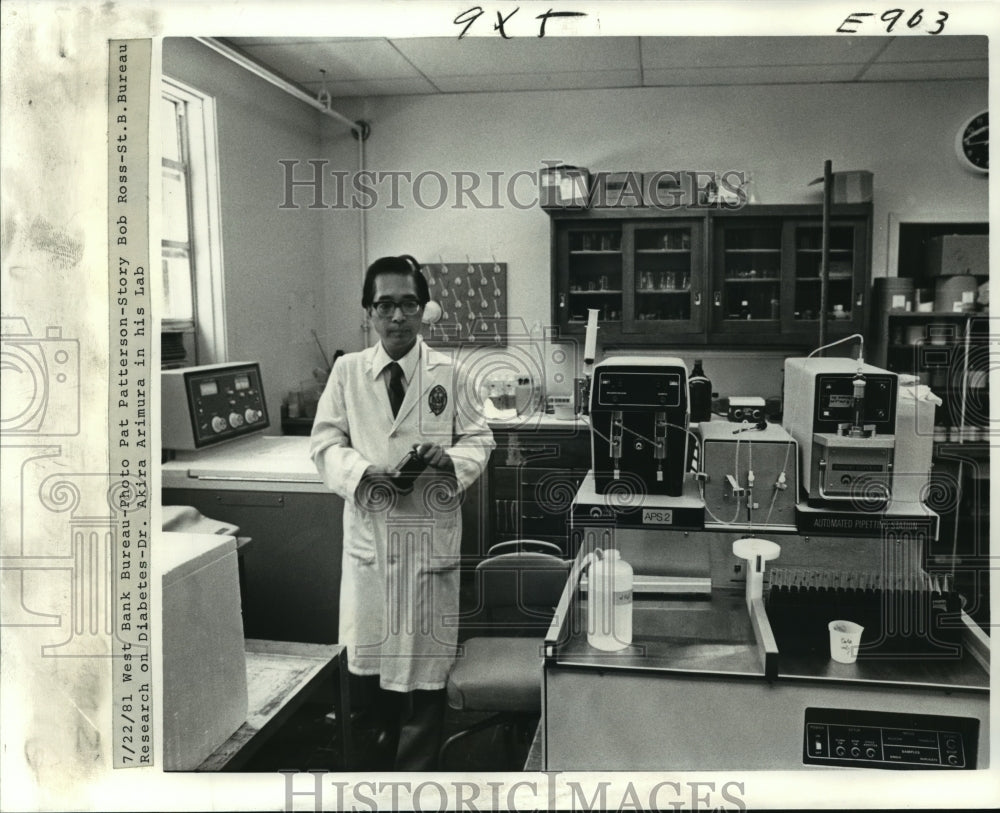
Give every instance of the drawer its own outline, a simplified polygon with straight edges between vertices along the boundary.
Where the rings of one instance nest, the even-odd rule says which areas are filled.
[[[532,501],[524,501],[513,499],[496,499],[493,508],[493,536],[495,541],[519,538],[537,538],[539,535],[565,537],[568,532],[570,513],[568,503],[565,509],[556,511],[548,510],[555,506],[545,505]]]
[[[560,506],[571,501],[586,474],[586,469],[533,468],[510,466],[495,466],[491,473],[491,485],[494,498],[526,499],[550,505]]]
[[[542,509],[549,513],[567,513],[582,481],[587,473],[582,470],[533,470],[531,476],[522,478],[519,497],[522,501],[539,504]]]
[[[540,535],[549,535],[566,537],[568,535],[570,514],[568,509],[557,512],[547,510],[548,507],[535,502],[521,501],[520,506],[520,537],[525,538],[533,538]]]
[[[525,432],[501,436],[495,435],[497,446],[493,453],[492,460],[496,466],[519,466],[529,468],[589,468],[591,459],[589,432],[581,432],[565,437],[541,437]]]

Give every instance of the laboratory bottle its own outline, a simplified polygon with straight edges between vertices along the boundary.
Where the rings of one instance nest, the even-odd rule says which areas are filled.
[[[498,410],[502,408],[502,395],[499,389],[496,381],[492,380],[488,382],[488,398],[492,405]]]
[[[516,387],[513,379],[506,379],[504,383],[504,395],[503,402],[504,408],[508,410],[516,408]]]
[[[711,420],[711,409],[712,385],[710,380],[704,373],[701,359],[696,359],[688,380],[689,396],[690,422],[699,423]]]
[[[605,551],[598,549],[590,566],[588,596],[588,645],[604,651],[617,651],[628,647],[632,640],[633,586],[633,570],[620,556],[616,548]]]

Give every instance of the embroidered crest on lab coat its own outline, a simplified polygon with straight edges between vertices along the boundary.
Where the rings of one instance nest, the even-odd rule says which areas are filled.
[[[448,400],[447,392],[443,386],[439,384],[433,387],[428,394],[428,405],[432,413],[436,416],[440,415],[444,410],[447,404]]]

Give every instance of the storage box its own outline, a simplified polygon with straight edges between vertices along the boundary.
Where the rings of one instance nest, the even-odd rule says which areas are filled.
[[[898,391],[896,423],[896,443],[894,459],[894,478],[892,492],[894,501],[915,503],[927,499],[927,487],[932,466],[934,425],[936,408],[942,405],[942,400],[925,386],[911,380],[901,381]]]
[[[673,171],[660,171],[642,173],[642,184],[643,200],[646,206],[664,209],[674,209],[689,203],[688,189],[681,181],[684,173]]]
[[[235,539],[231,536],[190,533],[162,533],[156,554],[164,565],[162,580],[163,735],[164,765],[165,770],[194,770],[246,721],[248,709],[247,675]]]
[[[590,173],[586,168],[564,165],[552,167],[545,167],[540,172],[540,204],[543,209],[585,208],[589,205]]]
[[[926,257],[926,270],[929,275],[938,276],[970,275],[983,276],[989,275],[988,235],[945,235],[932,238],[929,242]]]
[[[832,203],[860,203],[871,202],[873,197],[873,173],[869,171],[858,170],[832,173]],[[823,177],[814,180],[810,185],[823,184]]]
[[[599,172],[594,174],[591,201],[592,208],[629,208],[642,207],[644,202],[642,173],[634,171],[624,172]]]

